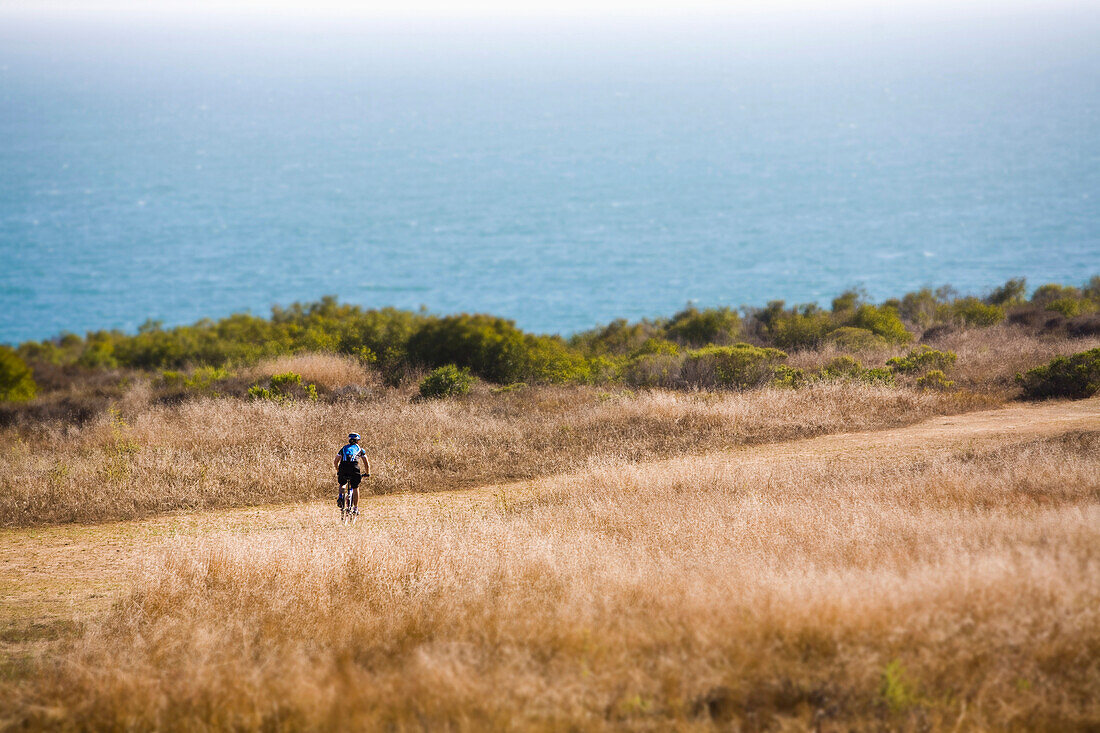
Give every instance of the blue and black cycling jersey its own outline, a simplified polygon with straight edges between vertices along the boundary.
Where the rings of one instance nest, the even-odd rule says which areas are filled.
[[[355,444],[349,444],[341,448],[338,454],[340,459],[340,471],[346,471],[359,472],[359,467],[358,459],[365,455],[365,451],[359,446]]]

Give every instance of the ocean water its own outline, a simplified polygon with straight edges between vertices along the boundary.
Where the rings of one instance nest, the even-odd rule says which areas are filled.
[[[547,27],[232,26],[89,24],[0,19],[0,343],[103,328],[133,329],[148,318],[174,324],[331,295],[362,305],[499,313],[534,331],[566,333],[618,318],[670,314],[690,300],[707,306],[822,301],[854,285],[881,299],[932,283],[980,293],[1010,277],[1079,284],[1100,269],[1100,13],[1074,12],[902,23],[859,17],[829,24],[794,18],[716,23],[551,25]]]

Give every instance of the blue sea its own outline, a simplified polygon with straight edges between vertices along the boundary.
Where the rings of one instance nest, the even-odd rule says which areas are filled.
[[[569,333],[617,318],[669,315],[691,301],[703,305],[763,305],[766,301],[821,302],[854,285],[878,300],[931,284],[979,294],[1011,277],[1081,284],[1100,269],[1100,15],[1084,5],[1068,10],[1003,15],[780,17],[652,22],[445,23],[200,21],[0,18],[0,343],[99,329],[134,329],[149,318],[175,324],[330,295],[365,306],[498,313],[535,332]]]

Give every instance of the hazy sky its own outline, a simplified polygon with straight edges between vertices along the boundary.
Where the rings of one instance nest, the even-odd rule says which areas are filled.
[[[20,15],[88,16],[105,17],[159,15],[163,14],[217,17],[238,15],[274,17],[280,16],[390,18],[479,18],[536,17],[732,15],[737,16],[783,13],[853,11],[889,14],[898,13],[968,13],[991,14],[1058,7],[1086,7],[1091,4],[1085,0],[656,0],[388,0],[382,2],[347,0],[0,0],[0,13]]]

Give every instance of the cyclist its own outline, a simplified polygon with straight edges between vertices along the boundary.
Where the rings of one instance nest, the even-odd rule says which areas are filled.
[[[359,463],[361,459],[366,477],[370,478],[370,466],[364,450],[358,444],[362,436],[356,433],[349,433],[348,438],[348,444],[341,448],[334,459],[334,466],[337,471],[337,478],[339,486],[338,506],[343,509],[346,501],[352,508],[352,514],[358,515],[359,485],[364,474],[360,473]],[[347,490],[347,495],[345,499],[345,486]]]

